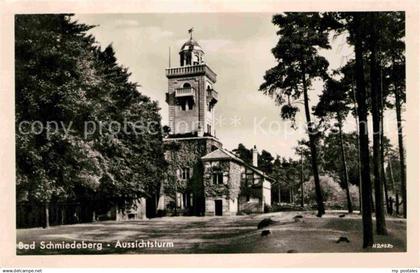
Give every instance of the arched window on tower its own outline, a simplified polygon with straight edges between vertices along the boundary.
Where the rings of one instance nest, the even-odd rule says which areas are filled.
[[[182,52],[180,52],[179,56],[180,54],[180,66],[184,66],[184,58],[185,60],[184,53]]]
[[[179,104],[182,111],[184,111],[193,110],[194,104],[194,97],[192,96],[185,96],[183,97],[179,97],[178,100],[178,104]],[[182,85],[182,89],[189,89],[191,88],[191,84],[189,83],[185,83]]]
[[[200,62],[200,57],[198,52],[197,51],[194,55],[193,65],[198,65]]]
[[[192,60],[191,55],[192,55],[191,52],[185,52],[186,56],[185,55],[186,65],[191,65],[191,60],[192,62],[191,58]]]

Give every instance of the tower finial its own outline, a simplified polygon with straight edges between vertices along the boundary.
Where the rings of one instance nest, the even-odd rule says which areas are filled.
[[[193,27],[188,30],[188,31],[190,35],[190,40],[192,40],[192,33],[194,29],[193,28]]]

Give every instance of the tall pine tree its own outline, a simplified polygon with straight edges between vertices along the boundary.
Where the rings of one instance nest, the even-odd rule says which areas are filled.
[[[326,49],[330,48],[328,38],[328,31],[319,13],[287,13],[273,16],[273,23],[280,28],[278,32],[279,38],[277,45],[271,50],[278,64],[266,72],[264,79],[264,83],[260,86],[260,90],[266,94],[273,97],[278,104],[282,105],[281,112],[282,118],[294,120],[296,114],[300,109],[293,103],[303,96],[304,105],[304,109],[310,146],[312,170],[314,179],[318,212],[317,216],[321,217],[325,211],[319,177],[318,162],[318,152],[316,147],[317,137],[317,129],[315,124],[312,120],[309,102],[309,94],[312,82],[316,78],[327,78],[326,72],[329,64],[327,60],[318,54],[318,50],[322,48]]]

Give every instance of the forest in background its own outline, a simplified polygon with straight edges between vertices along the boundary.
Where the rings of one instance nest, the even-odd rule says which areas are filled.
[[[349,186],[349,176],[344,137],[342,129],[343,123],[351,111],[357,127],[357,150],[352,156],[358,160],[359,183],[363,229],[363,248],[371,247],[373,243],[373,227],[372,212],[375,212],[375,230],[378,235],[387,235],[385,214],[391,210],[386,172],[386,162],[392,174],[392,160],[399,159],[399,191],[394,186],[393,191],[401,195],[403,218],[407,216],[406,187],[406,171],[402,121],[402,111],[405,100],[405,12],[324,12],[290,13],[274,15],[272,21],[278,28],[277,34],[279,39],[272,52],[278,64],[267,71],[259,90],[272,97],[281,108],[281,118],[291,120],[293,126],[296,115],[300,110],[298,104],[303,104],[308,140],[303,141],[310,155],[310,163],[314,184],[317,207],[317,216],[321,217],[325,212],[325,200],[320,179],[320,161],[326,158],[320,155],[326,151],[322,147],[326,136],[338,135],[337,149],[342,164],[336,169],[336,173],[341,172],[341,179],[347,195],[348,212],[353,212]],[[331,39],[340,35],[345,35],[348,44],[353,48],[354,56],[349,62],[331,74],[328,70],[329,62],[319,54],[320,49],[331,50]],[[385,109],[394,109],[397,121],[398,148],[396,154],[383,133],[384,115]],[[323,80],[324,90],[317,105],[310,105],[309,92],[313,91],[312,85],[315,80]],[[369,126],[372,126],[372,136],[369,136]],[[389,180],[394,181],[393,174]]]

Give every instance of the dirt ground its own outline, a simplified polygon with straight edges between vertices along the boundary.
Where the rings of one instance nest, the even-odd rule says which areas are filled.
[[[406,220],[399,218],[387,218],[388,236],[375,236],[375,243],[374,248],[362,249],[362,231],[361,215],[354,214],[338,217],[344,212],[330,211],[321,218],[317,218],[313,212],[279,212],[267,214],[227,217],[166,217],[147,220],[137,220],[121,222],[115,222],[111,221],[51,227],[47,229],[37,228],[17,230],[17,254],[26,255],[49,254],[75,254],[154,253],[158,254],[181,253],[309,253],[382,251],[391,252],[406,252]],[[65,249],[41,249],[41,243],[70,243],[79,242],[102,244],[102,249],[97,248]],[[265,218],[270,218],[275,222],[264,229],[272,232],[266,236],[261,235],[262,230],[257,229],[258,223]],[[336,242],[340,236],[345,236],[350,242]],[[35,246],[35,249],[20,249],[29,245]],[[304,216],[295,220],[295,215]]]

